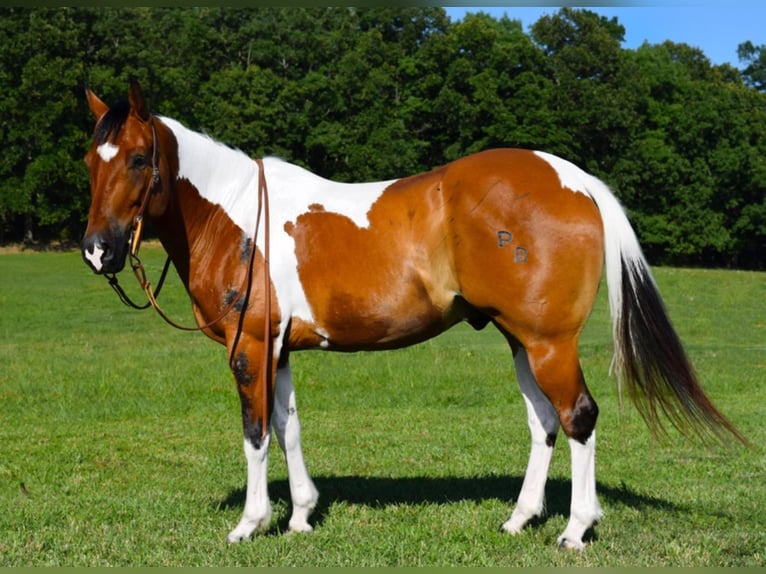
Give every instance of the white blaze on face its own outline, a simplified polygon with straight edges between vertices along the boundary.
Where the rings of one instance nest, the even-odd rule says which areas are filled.
[[[84,250],[84,256],[90,263],[96,271],[100,271],[103,265],[102,262],[102,257],[104,250],[98,245],[94,245],[92,251],[88,250]]]
[[[108,142],[98,145],[97,152],[98,154],[104,162],[108,162],[116,156],[119,150],[118,147]]]

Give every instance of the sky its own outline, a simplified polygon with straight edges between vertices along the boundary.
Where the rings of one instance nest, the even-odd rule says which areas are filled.
[[[766,45],[766,0],[651,0],[647,2],[639,0],[610,2],[601,0],[592,3],[600,6],[590,6],[569,2],[515,2],[507,2],[507,6],[477,7],[444,7],[447,13],[453,21],[461,19],[465,13],[483,11],[497,18],[507,14],[509,18],[521,20],[525,32],[542,16],[556,13],[564,5],[584,8],[610,18],[616,16],[625,29],[625,40],[622,47],[626,49],[635,49],[646,41],[651,44],[659,44],[667,40],[700,48],[713,64],[729,63],[737,67],[741,67],[737,54],[737,47],[749,39],[755,46]]]

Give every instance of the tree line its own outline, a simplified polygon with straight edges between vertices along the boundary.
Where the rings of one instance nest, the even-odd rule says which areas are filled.
[[[333,180],[352,181],[387,179],[416,173],[483,149],[508,146],[538,149],[558,154],[609,182],[624,205],[652,264],[763,268],[766,244],[766,48],[747,41],[738,47],[742,68],[714,64],[697,48],[670,42],[623,50],[625,28],[617,19],[570,7],[539,19],[526,33],[519,20],[478,13],[454,22],[438,7],[355,8],[0,8],[0,242],[76,240],[82,235],[90,198],[87,172],[82,161],[94,125],[83,94],[86,84],[109,103],[125,97],[129,77],[137,77],[156,112],[173,117],[253,156],[275,154]]]

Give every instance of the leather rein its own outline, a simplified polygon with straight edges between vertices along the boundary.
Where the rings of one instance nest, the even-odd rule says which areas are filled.
[[[202,331],[215,325],[227,316],[244,296],[244,303],[241,308],[236,331],[229,358],[230,368],[234,363],[238,344],[243,330],[245,313],[252,290],[257,239],[262,215],[264,220],[264,247],[263,251],[264,265],[264,351],[262,367],[259,372],[263,380],[261,408],[262,422],[262,437],[266,435],[268,428],[268,392],[272,369],[270,363],[273,352],[273,341],[271,333],[271,280],[269,259],[270,249],[270,241],[268,191],[262,159],[255,159],[259,169],[258,182],[258,207],[252,247],[249,256],[247,273],[243,286],[217,317],[203,325],[185,326],[173,321],[160,307],[157,300],[167,275],[171,260],[169,255],[166,259],[157,286],[154,290],[147,278],[146,270],[138,255],[143,232],[144,216],[151,196],[158,193],[157,187],[160,182],[157,135],[153,116],[150,120],[153,140],[152,165],[152,176],[148,183],[138,211],[133,221],[129,241],[129,261],[134,274],[148,301],[143,304],[138,304],[131,300],[118,281],[116,274],[104,274],[110,285],[124,304],[135,309],[143,310],[151,306],[164,321],[175,328],[186,331]]]

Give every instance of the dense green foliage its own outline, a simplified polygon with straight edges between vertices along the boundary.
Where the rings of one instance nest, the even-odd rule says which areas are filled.
[[[440,7],[404,8],[208,8],[190,9],[112,8],[0,9],[0,241],[77,239],[83,231],[89,200],[87,174],[81,162],[92,126],[82,90],[87,84],[110,103],[125,96],[129,76],[136,76],[151,99],[152,108],[254,155],[276,154],[332,179],[352,181],[397,177],[428,169],[471,152],[498,146],[529,147],[554,152],[590,170],[613,186],[627,208],[651,262],[763,268],[766,245],[766,47],[744,42],[738,52],[746,67],[714,66],[699,49],[669,42],[628,50],[620,48],[626,30],[618,21],[568,7],[540,19],[526,33],[518,20],[475,14],[453,23]]]

